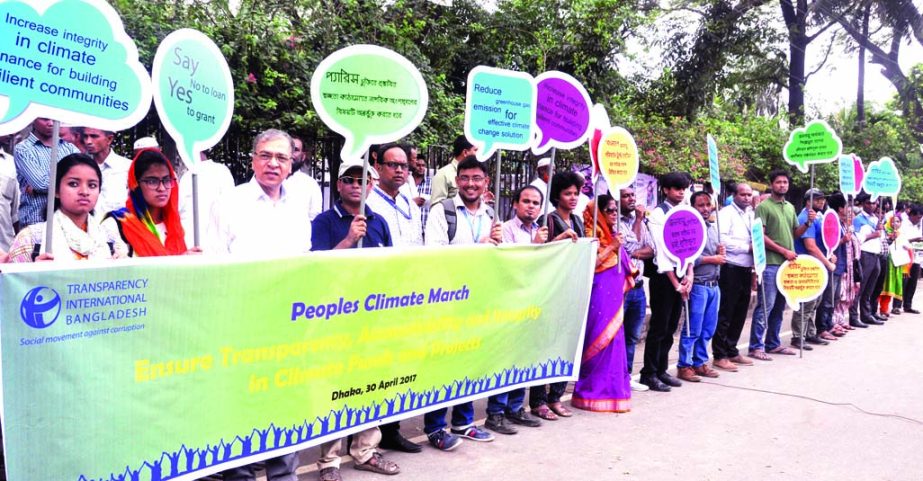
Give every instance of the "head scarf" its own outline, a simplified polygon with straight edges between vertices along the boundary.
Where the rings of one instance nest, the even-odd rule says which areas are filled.
[[[184,238],[184,233],[178,209],[178,185],[176,176],[172,166],[167,159],[165,163],[174,182],[169,199],[163,210],[163,220],[166,227],[166,239],[161,239],[149,211],[149,207],[144,199],[140,184],[135,175],[135,166],[140,156],[145,152],[152,151],[162,156],[160,149],[151,148],[140,150],[133,160],[128,173],[128,183],[129,193],[126,203],[126,207],[110,213],[119,223],[123,237],[132,248],[135,256],[145,257],[150,256],[178,255],[185,253],[187,249]]]
[[[606,221],[605,213],[599,212],[597,218],[596,236],[599,240],[598,250],[600,253],[607,247],[613,244],[615,240],[613,233]],[[595,208],[596,200],[592,200],[588,204],[583,213],[585,230],[588,236],[592,234],[593,230],[593,213]],[[619,249],[608,254],[596,268],[595,272],[601,272],[613,267],[619,263]]]

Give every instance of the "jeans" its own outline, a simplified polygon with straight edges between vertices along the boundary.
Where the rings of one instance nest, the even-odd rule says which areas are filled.
[[[452,409],[452,429],[463,429],[474,425],[474,407],[471,401],[455,405]],[[424,433],[428,435],[440,430],[446,429],[447,425],[445,419],[448,408],[441,408],[434,411],[424,414]]]
[[[678,368],[693,367],[699,367],[705,364],[709,357],[707,348],[716,329],[721,295],[718,285],[710,286],[699,284],[694,284],[689,299],[689,308],[690,312],[688,334],[686,329],[682,329],[680,338]]]
[[[821,303],[818,308],[815,320],[817,332],[828,332],[834,327],[833,315],[835,304],[834,296],[840,292],[840,283],[843,275],[837,275],[831,272],[829,275],[829,279],[827,287],[822,295]]]
[[[646,315],[647,302],[645,293],[643,288],[643,284],[639,284],[625,294],[623,310],[623,323],[625,336],[627,360],[627,367],[629,374],[632,372],[636,346],[640,338]]]
[[[488,397],[487,409],[486,410],[488,415],[492,415],[518,412],[523,407],[525,396],[525,388],[520,388],[501,394]]]
[[[750,301],[752,274],[752,268],[725,264],[721,269],[721,276],[719,280],[719,288],[721,292],[721,299],[718,317],[718,322],[712,344],[713,355],[716,360],[733,358],[740,354],[736,346],[739,341],[745,323]]]
[[[655,376],[665,373],[669,366],[669,353],[673,343],[673,336],[677,328],[682,312],[683,301],[680,295],[673,286],[666,274],[657,273],[651,280],[650,291],[653,302],[651,304],[651,314],[648,333],[645,342],[644,365],[641,371],[642,378],[649,376]]]
[[[864,321],[872,318],[876,309],[872,302],[877,302],[877,296],[873,296],[874,291],[881,272],[879,257],[878,255],[865,252],[861,252],[861,262],[862,278],[860,286],[859,298],[859,304],[860,320]]]
[[[780,265],[767,265],[763,274],[762,284],[758,290],[757,303],[752,319],[749,351],[771,351],[781,346],[780,333],[782,322],[782,316],[785,306],[785,298],[776,289],[776,276]],[[763,294],[765,291],[765,300]]]
[[[562,381],[549,384],[547,392],[545,385],[532,386],[530,389],[529,400],[530,408],[534,409],[546,404],[560,402],[560,399],[566,391],[567,381]]]

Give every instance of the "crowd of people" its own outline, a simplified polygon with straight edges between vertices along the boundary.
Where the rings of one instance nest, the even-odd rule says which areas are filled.
[[[402,246],[521,243],[534,244],[596,236],[598,244],[579,378],[575,385],[570,407],[599,412],[627,412],[631,406],[632,391],[667,391],[765,360],[837,341],[854,329],[884,324],[891,315],[918,312],[911,307],[920,267],[909,244],[923,240],[920,205],[898,204],[896,211],[862,193],[853,201],[839,193],[808,192],[800,215],[786,198],[791,179],[786,171],[771,172],[769,196],[758,197],[746,182],[734,185],[726,205],[716,212],[713,194],[690,190],[690,175],[674,171],[659,178],[663,201],[650,211],[636,201],[631,187],[590,199],[582,191],[587,180],[572,171],[551,172],[547,159],[537,161],[538,180],[514,192],[509,220],[499,222],[488,187],[491,175],[475,155],[477,148],[460,135],[453,144],[453,160],[431,176],[413,147],[394,143],[374,147],[368,171],[361,161],[343,161],[334,182],[338,199],[322,212],[321,189],[305,165],[303,142],[280,130],[266,130],[254,138],[251,157],[252,179],[235,187],[226,167],[204,158],[197,167],[199,208],[203,217],[200,247],[196,247],[188,174],[180,180],[153,138],[139,139],[131,161],[112,152],[113,132],[89,128],[62,130],[59,142],[51,246],[45,246],[46,206],[53,136],[51,120],[36,119],[30,135],[15,146],[12,165],[1,151],[0,190],[5,201],[0,212],[0,252],[3,262],[55,262],[171,255],[260,255],[271,249],[275,255],[300,255],[311,251]],[[566,381],[530,387],[527,409],[525,387],[488,397],[484,427],[476,424],[473,402],[456,404],[447,423],[448,407],[424,414],[424,431],[432,447],[449,452],[467,441],[484,442],[573,415],[564,402]],[[418,453],[422,447],[404,437],[397,421],[323,444],[317,462],[319,480],[339,481],[341,454],[348,452],[355,460],[355,468],[393,476],[401,469],[379,449]],[[791,347],[783,346],[780,337],[785,302],[774,283],[780,264],[801,254],[814,256],[830,271],[828,291],[793,314]],[[660,238],[667,212],[684,203],[699,212],[708,229],[704,252],[681,277],[677,275]],[[764,224],[767,266],[758,290],[750,229],[756,217]],[[265,466],[269,480],[296,480],[298,453],[267,460]],[[823,252],[821,214],[829,209],[840,219],[840,240],[832,253]],[[747,352],[738,350],[753,291],[758,291]],[[639,381],[631,380],[635,354],[646,321],[648,326]],[[226,480],[255,480],[253,465],[223,472]],[[682,319],[675,375],[670,374],[669,354]]]

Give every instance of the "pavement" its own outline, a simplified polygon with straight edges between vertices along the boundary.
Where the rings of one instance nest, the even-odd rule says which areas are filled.
[[[722,372],[719,378],[676,388],[670,393],[634,393],[630,414],[595,413],[576,410],[574,417],[545,423],[539,428],[522,428],[513,436],[498,435],[492,443],[466,442],[453,452],[440,452],[426,445],[420,454],[385,452],[386,457],[398,463],[402,471],[394,481],[501,479],[558,480],[594,479],[611,480],[859,480],[870,481],[923,480],[923,464],[918,457],[923,451],[923,365],[917,357],[923,350],[923,315],[895,315],[885,325],[853,330],[846,337],[798,356],[774,356],[772,362],[760,361],[735,373]],[[316,480],[317,447],[302,452],[298,480]],[[357,471],[346,457],[340,470],[345,481],[382,481],[386,476]],[[402,421],[402,433],[417,442],[425,443],[421,417]],[[476,402],[477,422],[482,425],[487,401]],[[784,325],[789,325],[790,311],[786,311]],[[787,346],[790,333],[784,333]]]

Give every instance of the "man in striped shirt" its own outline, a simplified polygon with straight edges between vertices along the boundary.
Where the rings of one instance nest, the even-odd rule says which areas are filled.
[[[47,196],[52,147],[53,120],[45,118],[37,118],[32,125],[32,132],[27,139],[17,145],[14,149],[14,159],[18,182],[21,190],[19,218],[21,227],[44,222],[46,218]],[[58,160],[70,154],[79,152],[75,146],[59,138],[58,149]]]

